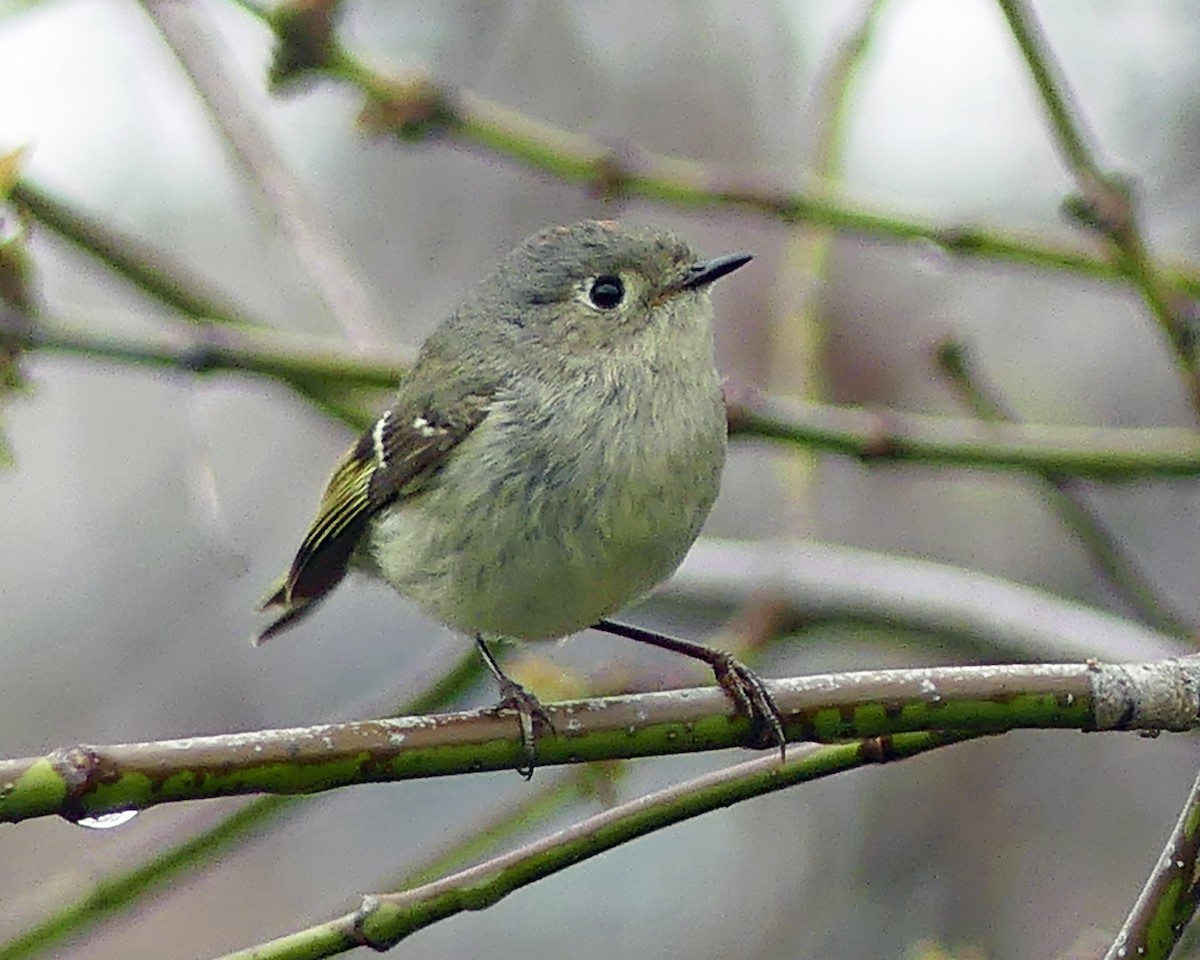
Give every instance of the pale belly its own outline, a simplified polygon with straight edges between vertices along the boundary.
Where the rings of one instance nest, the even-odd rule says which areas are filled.
[[[724,454],[724,422],[704,425],[702,442],[681,445],[674,453],[652,443],[624,452],[587,443],[570,443],[575,455],[565,460],[557,449],[531,450],[522,461],[515,460],[502,423],[496,429],[478,431],[464,442],[466,456],[451,462],[432,489],[377,516],[367,542],[371,564],[386,580],[436,618],[462,632],[525,639],[561,638],[583,629],[640,598],[674,571],[695,539],[717,493]],[[487,491],[473,498],[463,497],[464,490]]]

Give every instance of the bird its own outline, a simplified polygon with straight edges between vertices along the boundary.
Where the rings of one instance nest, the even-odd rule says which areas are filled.
[[[535,696],[505,674],[488,647],[488,639],[550,640],[594,627],[706,661],[740,709],[783,750],[784,738],[778,709],[759,677],[726,653],[609,619],[672,574],[696,538],[717,496],[725,457],[727,425],[721,380],[715,361],[711,284],[751,261],[749,252],[704,259],[672,232],[592,220],[542,229],[515,247],[423,344],[393,401],[338,462],[287,573],[270,590],[259,608],[276,616],[255,638],[264,643],[308,615],[354,568],[378,576],[436,620],[473,639],[500,688],[500,706],[518,711],[525,754],[521,774],[533,774],[536,733],[550,719]]]

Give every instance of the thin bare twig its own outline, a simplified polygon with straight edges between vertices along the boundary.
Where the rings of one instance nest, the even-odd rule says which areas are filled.
[[[1107,525],[1089,498],[1088,491],[1076,478],[1051,470],[1043,475],[1047,485],[1054,491],[1053,501],[1064,523],[1080,541],[1089,559],[1108,584],[1144,621],[1158,629],[1182,636],[1189,636],[1195,632],[1195,625],[1174,608],[1139,567]],[[1018,420],[995,386],[988,382],[981,372],[976,369],[964,344],[948,338],[939,344],[936,353],[939,366],[966,405],[982,420],[995,423],[1014,423]]]
[[[222,46],[191,0],[142,0],[142,5],[182,66],[237,163],[268,203],[282,231],[289,238],[298,259],[314,283],[331,314],[351,342],[359,345],[382,339],[385,326],[378,317],[365,284],[331,239],[335,231],[319,216],[296,177],[264,131],[225,62]]]

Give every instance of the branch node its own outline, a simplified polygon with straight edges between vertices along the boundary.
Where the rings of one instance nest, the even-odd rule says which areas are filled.
[[[74,822],[88,814],[82,807],[82,800],[103,778],[101,756],[94,748],[81,745],[53,750],[47,757],[56,774],[62,779],[68,793],[62,804],[60,815],[69,821]]]
[[[894,749],[893,738],[889,735],[883,735],[863,740],[860,746],[860,755],[865,762],[876,764],[884,764],[897,758]]]
[[[864,437],[864,442],[858,454],[863,463],[875,460],[891,460],[896,458],[902,446],[898,423],[889,410],[881,408],[874,411],[871,420],[869,433]]]
[[[396,941],[391,938],[379,938],[368,932],[366,928],[368,923],[372,917],[381,907],[381,901],[379,897],[372,895],[365,895],[359,907],[350,918],[351,922],[348,929],[349,938],[357,945],[369,948],[377,952],[385,952],[395,945]]]
[[[1137,182],[1132,176],[1117,173],[1087,175],[1081,179],[1080,189],[1064,198],[1061,205],[1061,213],[1071,224],[1100,234],[1119,244],[1128,242],[1135,229],[1137,206]]]
[[[976,255],[987,247],[987,238],[978,228],[962,225],[942,228],[932,231],[929,238],[932,243],[949,254],[954,255],[965,254]]]
[[[449,87],[439,84],[423,72],[415,71],[400,78],[372,77],[369,86],[365,86],[366,100],[358,116],[358,124],[368,134],[391,133],[403,141],[410,142],[432,139],[459,121],[459,112],[455,105],[455,95]]]
[[[590,185],[589,193],[597,199],[608,202],[620,199],[626,194],[628,184],[639,167],[640,149],[630,141],[625,140],[614,144],[601,156],[595,162],[593,179]]]
[[[271,89],[278,89],[312,72],[321,70],[338,59],[340,51],[334,28],[340,0],[292,0],[275,8],[267,17],[278,40],[269,75]]]
[[[1180,731],[1193,728],[1200,713],[1200,661],[1193,658],[1134,664],[1105,664],[1094,672],[1094,730]]]

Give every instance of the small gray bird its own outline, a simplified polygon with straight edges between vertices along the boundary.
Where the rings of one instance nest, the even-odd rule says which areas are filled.
[[[352,565],[381,577],[441,622],[473,637],[501,687],[502,703],[519,711],[531,773],[534,723],[547,717],[535,698],[501,672],[483,638],[558,639],[592,626],[705,660],[741,707],[783,747],[778,711],[756,676],[726,653],[604,620],[672,574],[695,539],[716,498],[725,455],[726,418],[713,344],[712,283],[751,260],[745,252],[705,261],[673,234],[586,221],[540,231],[515,248],[469,298],[427,339],[392,405],[339,462],[290,569],[262,605],[281,614],[257,636],[262,642],[293,624],[329,593]]]

